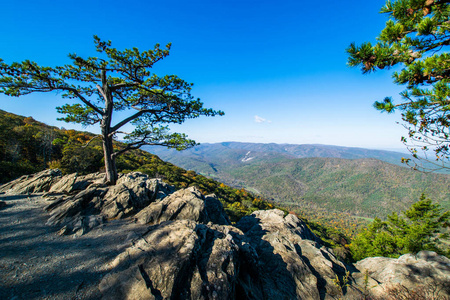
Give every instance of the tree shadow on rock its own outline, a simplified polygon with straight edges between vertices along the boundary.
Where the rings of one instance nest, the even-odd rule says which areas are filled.
[[[259,219],[253,215],[249,215],[242,219],[236,226],[244,232],[246,237],[250,241],[250,245],[254,248],[257,256],[257,261],[253,262],[256,266],[248,266],[247,273],[249,277],[245,282],[253,284],[253,288],[257,288],[261,291],[262,299],[298,299],[296,290],[297,286],[293,276],[289,271],[287,263],[283,259],[281,255],[276,253],[274,247],[267,241],[262,238],[269,232],[261,227]]]

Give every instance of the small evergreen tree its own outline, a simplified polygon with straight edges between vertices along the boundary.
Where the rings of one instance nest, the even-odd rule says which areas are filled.
[[[400,0],[392,1],[388,0],[381,11],[390,17],[377,39],[377,43],[373,46],[369,41],[358,46],[351,44],[347,51],[349,55],[348,64],[353,67],[360,66],[363,73],[367,73],[380,69],[388,69],[394,66],[401,66],[401,71],[392,73],[396,84],[406,85],[406,90],[401,93],[402,100],[396,104],[390,97],[374,104],[375,108],[389,113],[398,110],[402,111],[402,118],[405,122],[405,127],[409,130],[408,137],[401,138],[415,158],[419,158],[418,152],[423,149],[425,156],[427,150],[432,149],[434,156],[430,161],[440,168],[449,166],[450,150],[450,55],[447,50],[450,45],[450,1],[436,0]],[[407,163],[411,161],[404,159]]]
[[[104,161],[106,173],[106,181],[114,185],[118,177],[115,162],[117,156],[129,150],[138,148],[144,145],[161,145],[181,150],[196,145],[194,141],[187,138],[184,134],[170,133],[167,124],[174,123],[182,124],[185,120],[203,115],[207,116],[222,115],[224,112],[203,108],[202,102],[191,95],[192,84],[185,81],[174,75],[158,76],[150,72],[154,64],[169,55],[170,43],[163,50],[158,43],[154,49],[141,52],[136,48],[120,51],[111,47],[111,41],[105,42],[94,36],[95,47],[102,57],[91,57],[83,58],[75,54],[69,54],[72,64],[55,67],[43,67],[34,62],[28,60],[18,63],[6,64],[0,58],[0,93],[16,97],[36,92],[63,92],[63,98],[76,99],[81,103],[66,104],[56,109],[67,116],[60,120],[88,125],[100,124]],[[113,148],[113,139],[120,133],[125,134],[124,138],[128,141],[126,147],[119,149]],[[119,111],[129,111],[129,115],[113,124],[113,113]],[[123,126],[131,123],[136,128],[131,132],[123,132]]]
[[[404,212],[402,216],[395,213],[388,216],[387,221],[382,221],[377,218],[368,227],[355,237],[350,246],[351,251],[354,259],[359,260],[364,258],[373,256],[396,257],[408,253],[416,253],[422,250],[430,250],[449,256],[450,252],[447,245],[446,250],[441,247],[443,239],[448,239],[448,234],[441,232],[450,226],[449,222],[450,218],[450,211],[443,211],[439,204],[433,202],[422,194],[420,200],[412,205],[409,209]]]

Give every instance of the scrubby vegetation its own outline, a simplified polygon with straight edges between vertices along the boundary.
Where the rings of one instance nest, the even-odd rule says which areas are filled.
[[[31,118],[26,118],[2,111],[0,111],[0,183],[4,183],[21,175],[37,172],[45,168],[48,163],[55,158],[61,156],[61,148],[51,144],[57,137],[58,131],[54,128],[38,122]]]
[[[377,218],[365,229],[355,237],[350,246],[351,251],[355,260],[359,260],[367,257],[376,256],[380,256],[397,258],[401,255],[409,253],[416,253],[422,250],[430,250],[446,256],[450,257],[449,237],[448,228],[450,228],[450,211],[443,211],[439,204],[434,203],[429,199],[422,195],[419,201],[415,203],[407,210],[401,214],[393,213],[387,217],[387,222]]]

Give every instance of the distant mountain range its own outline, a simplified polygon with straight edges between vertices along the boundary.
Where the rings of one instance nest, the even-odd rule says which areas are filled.
[[[270,198],[284,205],[305,210],[315,210],[347,212],[355,216],[368,217],[384,217],[393,211],[400,211],[406,209],[424,193],[434,200],[440,202],[443,207],[450,209],[450,176],[442,174],[425,174],[401,166],[401,160],[406,154],[389,151],[322,145],[264,144],[229,142],[211,144],[204,144],[181,152],[161,147],[146,147],[145,150],[157,155],[162,159],[184,168],[189,169],[224,182],[235,187],[242,187]]]
[[[411,157],[407,154],[397,152],[381,150],[375,150],[352,147],[346,147],[316,144],[306,144],[298,145],[294,144],[256,143],[228,142],[210,144],[206,143],[181,152],[172,149],[168,149],[160,147],[147,147],[145,149],[165,159],[167,158],[174,161],[179,161],[184,164],[188,164],[192,160],[195,166],[201,161],[216,164],[214,163],[222,164],[218,161],[225,160],[229,163],[235,163],[241,160],[249,161],[263,159],[267,160],[269,157],[278,159],[283,158],[303,158],[316,157],[337,158],[350,159],[373,158],[393,164],[404,166],[401,162],[402,157]]]

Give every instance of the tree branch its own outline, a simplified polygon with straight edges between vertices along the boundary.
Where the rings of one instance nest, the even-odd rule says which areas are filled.
[[[96,84],[97,89],[101,95],[105,100],[106,102],[107,97],[102,88],[97,84],[97,86]]]
[[[117,131],[117,130],[131,121],[135,120],[136,119],[146,113],[154,113],[158,112],[156,110],[144,109],[143,110],[139,110],[138,112],[127,118],[126,118],[111,128],[111,133],[113,133]]]
[[[68,88],[62,90],[67,90],[72,92],[84,103],[91,108],[96,112],[101,115],[103,115],[103,112],[94,105],[88,100],[83,97],[79,92],[79,91],[73,88],[66,87]]]
[[[136,86],[140,84],[139,82],[134,82],[130,83],[121,83],[110,86],[110,90],[112,91],[116,91],[118,89],[126,87],[132,87]]]
[[[86,148],[94,139],[99,138],[101,137],[98,135],[95,136],[89,140],[86,144],[81,147]]]

